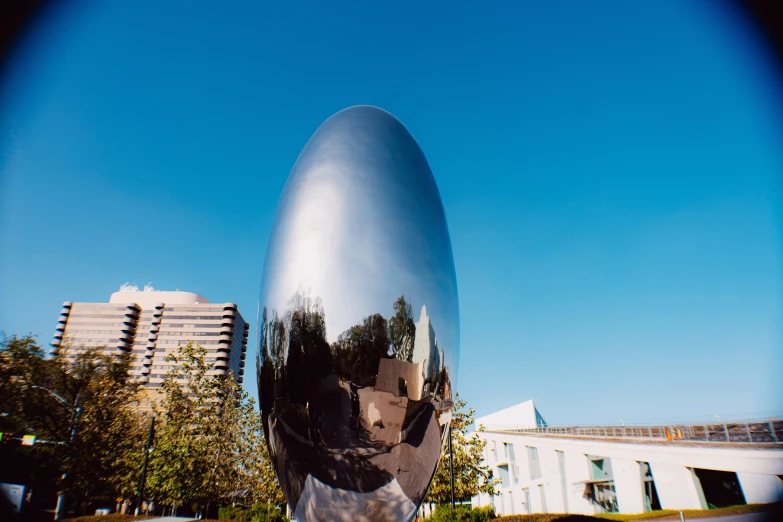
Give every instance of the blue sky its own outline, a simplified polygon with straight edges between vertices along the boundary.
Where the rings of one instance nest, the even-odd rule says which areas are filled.
[[[125,281],[197,292],[216,302],[233,301],[254,325],[265,247],[278,197],[301,148],[323,120],[348,105],[373,104],[389,110],[407,125],[427,155],[440,189],[451,233],[460,294],[462,340],[459,391],[482,415],[532,397],[551,424],[606,423],[762,415],[783,411],[780,375],[783,368],[783,244],[781,79],[769,53],[740,15],[719,2],[560,2],[360,3],[248,2],[220,9],[214,2],[75,2],[52,5],[13,54],[0,81],[0,326],[11,333],[39,332],[42,344],[50,340],[62,300],[103,301]],[[255,394],[253,370],[249,369],[246,387]]]

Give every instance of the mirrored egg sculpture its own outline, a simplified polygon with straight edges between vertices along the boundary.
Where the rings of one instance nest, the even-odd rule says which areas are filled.
[[[410,521],[414,516],[436,471],[452,413],[459,349],[459,315],[456,278],[449,234],[438,188],[423,152],[405,126],[388,112],[367,105],[343,109],[323,123],[307,143],[290,173],[278,205],[266,255],[259,306],[257,369],[260,405],[269,452],[286,498],[298,521]]]

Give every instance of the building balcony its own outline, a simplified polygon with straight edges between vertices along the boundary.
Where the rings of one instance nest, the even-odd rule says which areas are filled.
[[[154,341],[148,341],[147,344],[147,350],[153,350],[156,346],[156,342]]]
[[[62,341],[61,340],[56,338],[57,339],[53,339],[50,343],[50,345],[54,347],[58,347],[60,346]]]
[[[233,319],[236,315],[236,312],[233,310],[225,310],[224,309],[223,314],[224,319],[229,317]]]
[[[221,326],[220,331],[222,333],[227,333],[229,334],[233,332],[233,326],[223,324],[225,325]]]
[[[118,338],[121,340],[127,341],[132,339],[133,337],[133,335],[126,333],[123,332],[118,335]]]
[[[62,308],[60,314],[67,317],[70,314],[71,310],[70,308],[64,308],[66,307]]]
[[[155,333],[159,332],[160,328],[161,327],[157,324],[153,324],[153,326],[151,326],[150,331],[151,333]]]
[[[62,331],[57,330],[54,334],[54,338],[58,339],[62,339],[64,332]]]
[[[220,341],[230,342],[232,337],[232,335],[230,334],[221,334],[218,339]]]
[[[64,324],[68,321],[68,316],[67,314],[63,314],[58,317],[58,322]]]

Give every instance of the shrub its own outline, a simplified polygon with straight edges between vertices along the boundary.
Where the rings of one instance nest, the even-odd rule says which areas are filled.
[[[219,520],[233,521],[238,522],[287,522],[284,511],[278,507],[270,504],[257,504],[251,509],[231,505],[220,507],[218,514]]]
[[[492,506],[483,506],[485,507],[475,508],[471,511],[471,522],[486,522],[495,519],[496,517],[494,509]]]
[[[472,509],[468,506],[456,506],[453,508],[447,504],[443,506],[438,506],[432,516],[428,519],[432,522],[484,522],[495,519],[494,509],[490,506],[480,508]]]
[[[250,522],[249,511],[239,506],[227,505],[219,508],[218,515],[219,520],[233,521],[246,522]]]
[[[250,518],[251,522],[286,522],[288,521],[283,510],[276,506],[269,504],[256,504],[250,512],[251,517]]]

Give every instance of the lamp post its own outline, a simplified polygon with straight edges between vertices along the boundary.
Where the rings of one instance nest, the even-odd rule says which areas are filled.
[[[451,504],[452,510],[455,506],[454,491],[453,461],[452,436],[452,431],[451,424],[449,424],[449,466],[450,482]]]
[[[136,510],[136,514],[140,516],[141,512],[144,494],[144,490],[146,479],[146,475],[150,448],[154,434],[154,428],[155,418],[152,414],[151,418],[147,442],[145,448],[144,458],[139,491],[139,501]]]
[[[82,407],[78,405],[81,392],[78,393],[73,406],[64,398],[59,394],[47,388],[36,385],[30,386],[35,389],[42,390],[48,393],[67,408],[71,413],[71,417],[69,422],[70,430],[69,439],[67,444],[70,445],[75,439],[77,435],[77,430],[78,424],[82,411]],[[54,517],[54,520],[60,520],[63,506],[65,499],[65,492],[59,491]],[[67,476],[67,472],[64,472],[61,478],[63,481]]]

